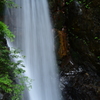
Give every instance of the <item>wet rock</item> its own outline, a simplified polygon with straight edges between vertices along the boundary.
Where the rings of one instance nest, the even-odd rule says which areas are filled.
[[[82,68],[85,66],[74,66],[73,65],[73,69],[68,70],[70,69],[66,68],[67,70],[67,72],[63,72],[63,73],[60,79],[61,86],[62,88],[61,87],[63,98],[65,100],[100,100],[100,79],[98,75],[96,74],[94,73],[96,72],[91,71],[91,69],[86,70]]]

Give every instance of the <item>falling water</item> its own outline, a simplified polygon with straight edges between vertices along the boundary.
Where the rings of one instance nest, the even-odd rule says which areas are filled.
[[[15,3],[19,5],[19,7],[17,8],[8,8],[6,11],[5,22],[9,25],[11,30],[15,35],[16,37],[14,42],[12,43],[8,42],[9,47],[14,47],[22,50],[21,54],[25,55],[27,57],[24,59],[24,63],[26,67],[26,75],[33,80],[32,83],[32,89],[29,91],[24,93],[24,95],[23,100],[60,100],[60,95],[58,85],[56,62],[55,58],[54,43],[54,38],[51,25],[49,14],[48,5],[46,0],[14,0]]]

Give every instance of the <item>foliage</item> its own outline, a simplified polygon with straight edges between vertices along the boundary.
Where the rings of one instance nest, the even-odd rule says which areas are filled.
[[[91,2],[87,2],[86,0],[77,0],[76,2],[84,6],[85,8],[90,9],[90,6]],[[68,0],[66,3],[66,5],[68,5],[72,3],[73,2],[75,2],[75,0]]]
[[[30,84],[31,80],[27,77],[22,74],[26,71],[24,69],[23,71],[24,64],[23,66],[22,60],[16,60],[16,62],[11,60],[12,59],[18,59],[16,58],[24,59],[19,55],[19,51],[14,49],[11,52],[9,49],[6,45],[6,42],[4,37],[9,38],[10,38],[11,42],[15,36],[12,34],[8,28],[8,26],[7,26],[2,22],[0,22],[0,87],[1,91],[2,91],[9,94],[12,99],[13,100],[19,100],[21,97],[21,95],[26,86],[25,84],[25,83],[29,84],[27,86],[30,87]]]
[[[12,41],[14,40],[12,39],[16,37],[12,34],[11,35],[11,31],[9,30],[7,25],[0,21],[0,35],[4,35],[2,36],[10,38],[11,42]]]
[[[12,8],[12,7],[17,8],[19,6],[12,1],[14,0],[1,0],[0,3],[5,4],[7,7]]]

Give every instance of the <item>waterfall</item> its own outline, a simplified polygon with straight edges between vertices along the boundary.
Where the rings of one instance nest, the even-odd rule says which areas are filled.
[[[15,3],[18,4],[18,8],[8,8],[6,9],[5,22],[9,25],[10,29],[15,35],[16,37],[13,43],[12,43],[8,41],[8,46],[10,47],[14,47],[19,49],[22,50],[21,54],[26,56],[25,60],[24,58],[24,63],[26,67],[25,70],[26,70],[25,75],[26,75],[33,80],[32,83],[32,89],[29,90],[31,91],[27,91],[24,93],[23,100],[60,100],[60,94],[58,84],[57,71],[57,67],[55,55],[54,44],[54,35],[52,31],[52,27],[51,25],[49,13],[47,0],[14,0]]]

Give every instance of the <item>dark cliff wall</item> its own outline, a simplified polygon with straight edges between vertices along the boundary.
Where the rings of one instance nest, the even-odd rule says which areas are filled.
[[[57,47],[57,51],[58,63],[60,69],[61,75],[61,81],[63,77],[63,81],[60,82],[66,86],[62,89],[62,93],[65,100],[100,100],[100,53],[100,1],[98,0],[53,0],[49,0],[50,7],[51,11],[51,15],[54,23],[54,29],[56,32],[56,39],[58,43]],[[60,36],[59,34],[60,32]]]

